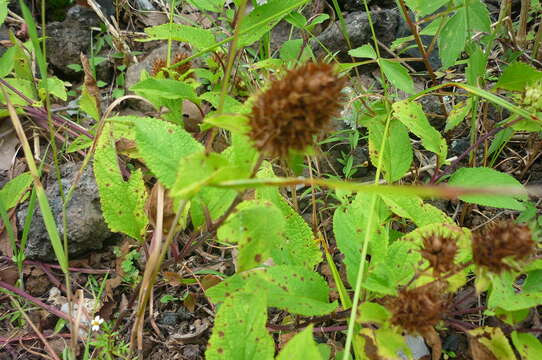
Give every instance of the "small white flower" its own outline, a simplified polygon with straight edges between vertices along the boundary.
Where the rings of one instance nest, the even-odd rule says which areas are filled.
[[[91,325],[92,332],[93,331],[97,331],[100,329],[100,325],[102,324],[104,320],[98,315],[92,320]]]

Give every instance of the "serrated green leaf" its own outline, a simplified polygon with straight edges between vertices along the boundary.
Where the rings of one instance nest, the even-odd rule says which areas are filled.
[[[446,23],[443,27],[438,38],[439,52],[442,64],[442,68],[446,69],[455,64],[456,60],[463,51],[465,47],[467,34],[467,17],[465,8],[460,8]]]
[[[385,125],[382,121],[384,117],[377,117],[369,121],[363,122],[369,131],[369,153],[371,161],[374,166],[378,166],[380,157],[382,157],[382,169],[386,178],[390,183],[398,180],[402,178],[410,168],[413,158],[413,153],[407,128],[401,123],[395,119],[391,118],[383,154],[379,154],[382,147],[382,140],[384,136]]]
[[[222,302],[234,293],[255,293],[267,298],[268,306],[283,309],[293,313],[305,316],[317,316],[327,314],[335,310],[337,306],[336,302],[328,303],[329,289],[326,282],[318,273],[300,266],[290,266],[281,265],[258,269],[234,275],[221,283],[209,289],[206,293],[213,302]]]
[[[196,141],[190,134],[181,127],[156,118],[135,118],[134,122],[136,134],[136,142],[140,153],[146,165],[154,174],[166,188],[171,189],[176,180],[179,163],[181,159],[187,156],[203,149],[203,146]]]
[[[392,105],[394,116],[400,121],[413,133],[422,140],[422,144],[426,149],[435,153],[439,158],[442,163],[446,159],[447,151],[448,151],[446,141],[438,131],[431,126],[423,110],[422,106],[418,103],[407,100],[396,102]]]
[[[181,159],[178,167],[176,180],[171,190],[171,195],[183,199],[189,199],[196,195],[203,187],[217,182],[235,179],[240,179],[248,177],[248,174],[243,167],[231,164],[223,154],[213,153],[206,154],[204,151],[191,154]]]
[[[224,98],[223,111],[224,113],[239,114],[245,114],[251,110],[240,102],[234,98],[226,94]],[[207,92],[201,95],[199,99],[209,102],[213,107],[218,108],[220,101],[221,93],[217,91],[210,91],[212,92]]]
[[[495,85],[496,88],[513,91],[523,91],[527,85],[542,79],[542,72],[537,70],[530,65],[520,62],[513,62],[505,68],[499,79]]]
[[[218,240],[230,244],[237,244],[239,252],[237,259],[237,271],[240,272],[252,269],[269,259],[274,248],[278,247],[280,243],[284,241],[285,220],[279,209],[269,202],[257,201],[252,200],[239,204],[235,213],[229,217],[223,225],[218,229],[217,236]]]
[[[0,202],[2,203],[6,211],[17,205],[18,202],[24,200],[23,196],[26,192],[32,183],[32,177],[30,172],[25,172],[12,179],[3,186],[0,190]]]
[[[381,69],[390,83],[394,85],[397,88],[409,94],[413,94],[415,91],[414,87],[414,83],[407,70],[402,64],[389,60],[384,59],[380,58],[382,59],[378,59],[378,63]]]
[[[384,295],[396,295],[399,286],[404,285],[410,281],[416,272],[416,264],[420,261],[421,256],[415,245],[410,241],[397,240],[389,246],[386,256],[381,261],[371,262],[369,269],[367,279],[363,282],[363,287],[371,291]]]
[[[16,89],[21,93],[27,97],[31,99],[35,100],[34,91],[33,87],[32,82],[23,79],[15,78],[9,78],[4,80]],[[5,88],[7,94],[8,94],[10,102],[14,105],[28,105],[28,103],[16,93],[9,89],[10,88]],[[0,101],[4,104],[6,103],[3,92],[0,92]]]
[[[64,81],[63,81],[56,77],[48,77],[47,80],[47,86],[49,93],[53,95],[62,100],[66,101],[67,99],[67,93]],[[40,79],[40,83],[42,82]]]
[[[272,251],[273,258],[276,264],[283,265],[300,265],[310,269],[320,263],[322,259],[321,252],[318,244],[315,240],[312,230],[302,217],[290,206],[280,193],[277,187],[266,187],[257,190],[256,195],[258,199],[266,200],[272,202],[281,212],[286,221],[284,234],[285,239],[277,248]],[[258,175],[265,177],[274,177],[274,173],[270,167],[266,166]]]
[[[157,97],[169,100],[177,100],[186,99],[198,103],[198,97],[191,86],[183,82],[171,79],[162,79],[148,78],[139,82],[129,89],[142,96],[146,96]]]
[[[300,63],[310,60],[314,55],[310,47],[304,45],[303,39],[292,39],[284,42],[281,46],[279,52],[280,59],[286,62],[299,61]]]
[[[520,333],[514,330],[511,335],[512,342],[517,350],[521,356],[522,360],[538,360],[542,351],[542,343],[534,335],[527,333]]]
[[[144,209],[147,194],[141,170],[138,170],[132,173],[128,181],[124,181],[120,171],[114,143],[115,139],[111,135],[111,124],[105,124],[102,135],[98,141],[96,152],[94,158],[94,172],[100,195],[101,208],[106,222],[111,230],[115,232],[121,232],[135,239],[141,240],[148,222]]]
[[[365,232],[368,227],[368,220],[372,195],[369,194],[359,193],[351,204],[342,206],[335,210],[333,218],[333,230],[336,240],[338,248],[345,257],[343,262],[346,266],[347,277],[350,284],[355,284],[355,282],[360,264],[360,259],[363,241],[365,236]],[[375,211],[375,216],[370,237],[368,252],[374,261],[378,261],[385,258],[388,250],[388,243],[389,237],[386,224],[390,212],[381,199],[378,199]]]
[[[229,189],[223,189],[212,187],[203,187],[195,197],[191,199],[190,214],[193,226],[197,229],[206,223],[206,211],[212,221],[216,220],[223,215],[235,198],[237,194],[237,191]]]
[[[360,58],[367,58],[376,59],[377,55],[373,47],[369,44],[366,44],[362,46],[354,49],[349,50],[348,53],[350,56]]]
[[[448,184],[460,187],[475,187],[479,188],[496,187],[501,187],[515,189],[522,188],[522,184],[509,174],[503,173],[490,168],[480,167],[476,168],[462,168],[456,171],[450,178]],[[487,206],[524,211],[525,206],[520,200],[524,201],[528,199],[523,195],[509,196],[503,195],[463,195],[458,198],[466,202]]]
[[[490,275],[492,287],[489,293],[488,304],[487,303],[488,309],[493,309],[500,308],[506,311],[517,311],[530,308],[538,305],[542,303],[542,291],[536,289],[522,288],[515,284],[515,276],[508,272],[504,272],[498,275]]]
[[[474,338],[470,341],[477,341],[494,355],[496,360],[505,360],[516,359],[514,352],[510,346],[508,340],[500,328],[486,326],[484,327],[480,327],[467,332]]]
[[[225,299],[216,316],[213,330],[205,354],[205,358],[209,360],[221,360],[225,359],[246,360],[260,359],[265,360],[269,360],[273,359],[274,351],[274,341],[267,331],[266,326],[267,317],[266,298],[260,294],[239,294]]]
[[[324,360],[317,346],[312,334],[313,325],[311,324],[302,331],[297,334],[291,339],[290,339],[276,358],[276,360],[307,359]]]
[[[209,30],[198,27],[173,23],[172,25],[168,23],[146,28],[145,31],[150,37],[143,41],[166,40],[171,39],[175,41],[186,42],[190,44],[194,47],[200,50],[213,46],[216,41],[214,34]]]
[[[247,16],[243,20],[240,26],[240,30],[242,34],[239,38],[239,46],[244,47],[250,45],[259,40],[262,36],[273,28],[284,17],[293,10],[309,1],[307,0],[274,0],[257,7]],[[250,32],[247,30],[253,28]]]
[[[452,219],[439,209],[429,204],[423,202],[421,198],[414,196],[381,196],[384,201],[394,213],[404,218],[410,219],[419,227],[430,224],[437,223],[453,223]]]

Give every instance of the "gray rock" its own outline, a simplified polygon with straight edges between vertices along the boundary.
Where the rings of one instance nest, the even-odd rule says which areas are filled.
[[[67,207],[67,234],[70,256],[75,256],[83,254],[89,251],[101,249],[104,241],[111,238],[113,234],[108,228],[102,215],[97,185],[94,179],[90,165],[83,174],[70,202]],[[27,258],[49,261],[56,259],[39,207],[37,205],[30,228],[26,251]],[[61,238],[64,231],[62,223],[62,199],[59,193],[59,187],[54,176],[51,176],[46,188],[46,192]],[[71,187],[80,165],[76,163],[69,163],[61,166],[62,185],[65,192]],[[22,228],[27,212],[27,206],[24,206],[17,214],[19,224]]]
[[[365,7],[363,1],[357,0],[338,0],[337,2],[342,10],[347,11],[356,11],[365,10]],[[378,6],[384,8],[395,7],[396,5],[395,0],[369,0],[368,3],[369,6]],[[328,2],[333,6],[333,2],[330,0]]]
[[[326,48],[332,53],[338,52],[338,56],[341,61],[352,61],[347,52],[349,48],[340,30],[339,21],[337,21],[318,36],[317,40],[312,40],[311,45],[317,56],[326,55],[328,52],[321,48],[319,43],[325,44]],[[377,39],[386,45],[390,45],[392,41],[396,38],[397,31],[401,18],[397,9],[387,9],[371,12],[371,16],[375,30]],[[346,15],[345,20],[348,32],[350,37],[352,48],[356,48],[368,43],[373,43],[372,39],[372,35],[368,19],[367,13],[363,12],[354,12]]]
[[[91,42],[92,33],[90,28],[99,25],[100,21],[96,14],[90,9],[82,6],[76,5],[69,9],[65,20],[61,22],[53,22],[47,25],[47,58],[54,70],[64,77],[71,79],[77,79],[83,76],[83,72],[77,72],[69,68],[68,65],[73,64],[80,64],[80,53],[89,53]],[[97,78],[106,81],[112,72],[112,65],[106,61],[97,66]]]

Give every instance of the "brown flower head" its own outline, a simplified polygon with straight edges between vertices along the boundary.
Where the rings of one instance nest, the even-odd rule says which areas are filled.
[[[250,122],[251,130],[249,134],[258,149],[266,151],[272,155],[284,157],[288,155],[290,149],[301,151],[313,143],[313,137],[327,128],[332,117],[338,115],[342,105],[341,89],[345,86],[346,78],[339,78],[330,64],[309,62],[297,68],[288,71],[284,77],[272,80],[269,88],[258,96],[255,101],[250,116]]]
[[[531,232],[528,226],[517,224],[510,220],[506,221],[500,221],[486,225],[482,230],[474,234],[472,243],[473,259],[474,263],[478,266],[487,268],[490,271],[496,273],[512,269],[511,265],[504,260],[509,259],[515,261],[525,261],[536,251],[536,243],[532,240]]]
[[[454,235],[455,233],[452,228],[452,231],[440,231],[436,230],[426,234],[423,237],[423,248],[421,251],[422,256],[429,262],[435,276],[446,273],[453,270],[455,267],[455,257],[457,253],[457,243],[458,239]]]
[[[166,78],[170,78],[170,75],[173,74],[173,78],[177,79],[187,72],[191,69],[192,65],[190,61],[189,61],[179,66],[175,67],[169,72],[165,71],[163,76]],[[153,76],[155,76],[167,66],[167,61],[163,58],[158,58],[153,62],[150,74]],[[177,53],[172,60],[172,65],[185,59],[189,56],[185,53]]]
[[[445,293],[447,286],[447,282],[437,281],[412,289],[403,289],[399,291],[399,295],[390,299],[386,305],[392,313],[391,323],[396,325],[411,333],[423,333],[428,329],[435,326],[441,319],[448,303],[448,297]]]

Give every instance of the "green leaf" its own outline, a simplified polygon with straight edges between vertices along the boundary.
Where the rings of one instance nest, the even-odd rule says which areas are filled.
[[[224,8],[224,0],[187,0],[188,2],[197,8],[201,10],[203,10],[215,12],[220,12],[225,9]]]
[[[516,359],[514,352],[510,346],[508,340],[500,328],[485,326],[486,327],[481,327],[468,331],[469,335],[473,336],[473,340],[478,342],[494,355],[496,360],[503,360]]]
[[[141,170],[138,170],[132,173],[128,181],[124,181],[119,168],[117,156],[115,148],[115,140],[111,135],[111,125],[107,123],[104,127],[103,132],[98,142],[94,159],[94,172],[100,195],[100,201],[104,218],[110,229],[115,232],[121,232],[135,239],[141,240],[148,222],[148,219],[144,210],[147,194]]]
[[[465,101],[462,101],[456,104],[450,112],[446,121],[446,125],[444,131],[445,132],[452,130],[460,124],[471,110],[473,105],[473,100],[474,99],[470,98]]]
[[[366,44],[362,46],[348,51],[348,54],[353,57],[362,58],[367,58],[376,59],[377,55],[373,47],[369,44]]]
[[[225,359],[246,360],[260,359],[265,360],[269,360],[273,359],[274,351],[274,341],[267,331],[266,326],[267,317],[266,298],[261,294],[239,294],[239,295],[227,297],[217,313],[212,334],[205,353],[205,358],[209,360],[221,360]]]
[[[3,186],[0,190],[0,203],[2,203],[6,211],[13,207],[17,205],[21,201],[25,199],[23,197],[32,183],[32,177],[30,172],[25,172],[12,179]]]
[[[268,260],[271,255],[271,251],[279,245],[284,239],[284,234],[285,223],[284,218],[279,209],[269,202],[256,201],[252,200],[239,204],[235,213],[229,217],[223,225],[218,229],[217,236],[219,241],[229,244],[238,244],[239,253],[237,257],[237,271],[240,272],[252,269]]]
[[[224,113],[239,114],[245,114],[251,110],[234,98],[226,94],[224,98],[223,111]],[[209,102],[213,107],[218,108],[220,101],[221,93],[217,91],[210,91],[212,92],[207,92],[201,95],[199,99]]]
[[[271,253],[276,264],[283,265],[301,265],[308,269],[311,269],[322,261],[320,248],[314,237],[312,230],[302,217],[288,203],[280,193],[278,188],[272,187],[265,187],[257,190],[256,195],[258,199],[266,200],[272,202],[281,212],[286,222],[284,234],[285,240],[276,248]],[[259,174],[259,176],[268,177],[275,177],[270,166],[266,166]]]
[[[279,53],[281,59],[287,62],[299,60],[299,62],[303,62],[307,61],[313,57],[313,54],[311,48],[303,45],[303,39],[292,39],[284,42],[281,47]]]
[[[462,168],[456,171],[449,179],[449,185],[469,188],[470,187],[482,188],[493,187],[499,187],[515,189],[522,188],[522,185],[515,178],[508,174],[499,172],[491,168],[479,167],[477,168]],[[527,200],[526,195],[507,196],[505,195],[463,195],[458,198],[466,202],[486,206],[524,211],[525,206],[521,201]]]
[[[83,111],[96,121],[100,121],[100,115],[96,99],[89,93],[87,88],[84,85],[82,92],[79,102],[80,109]]]
[[[542,351],[542,343],[534,335],[527,333],[520,333],[514,330],[511,335],[512,342],[523,360],[538,360]]]
[[[199,27],[173,23],[172,25],[168,23],[156,26],[145,28],[145,32],[150,36],[143,41],[166,40],[172,39],[173,41],[186,42],[200,50],[213,46],[216,41],[214,34],[210,31]]]
[[[31,99],[35,100],[34,91],[33,86],[31,82],[27,80],[14,78],[9,78],[4,80],[16,89],[21,93],[27,97]],[[9,99],[13,105],[28,105],[28,103],[16,93],[9,89],[5,88],[7,95],[8,93]],[[4,104],[6,103],[3,92],[0,92],[0,101]]]
[[[378,59],[378,63],[383,72],[388,80],[393,85],[397,88],[409,94],[415,93],[414,84],[412,79],[408,73],[408,71],[402,64],[390,60],[382,59]]]
[[[47,85],[49,93],[53,95],[62,100],[66,101],[67,99],[67,93],[64,81],[63,81],[56,77],[48,77],[47,80]],[[42,82],[40,79],[40,83]]]
[[[495,85],[496,88],[513,91],[523,91],[527,85],[542,79],[542,72],[537,70],[530,65],[520,62],[513,62],[505,68],[499,79]]]
[[[416,196],[380,196],[393,212],[401,217],[406,218],[411,220],[419,227],[430,224],[439,223],[453,223],[452,219],[439,209],[429,204],[424,203],[422,199]]]
[[[237,195],[237,191],[230,189],[223,189],[212,187],[205,187],[200,190],[200,192],[191,199],[190,213],[193,226],[197,229],[205,224],[207,213],[213,222],[214,221],[224,214]]]
[[[447,153],[447,146],[446,141],[438,131],[431,126],[423,110],[422,106],[418,103],[407,100],[396,102],[392,105],[394,112],[394,116],[400,121],[413,133],[422,140],[422,144],[426,149],[435,153],[439,158],[441,162],[445,161]]]
[[[290,339],[276,358],[276,360],[307,359],[324,360],[317,346],[312,334],[313,325],[311,324],[302,331],[297,334],[291,339]]]
[[[139,82],[131,87],[130,89],[139,95],[146,96],[157,97],[170,100],[178,100],[185,99],[198,103],[198,97],[193,88],[189,85],[180,81],[169,79],[162,79],[148,78]]]
[[[223,181],[242,178],[244,174],[241,168],[233,166],[230,163],[223,155],[216,153],[211,153],[207,154],[203,151],[191,154],[181,159],[177,171],[177,178],[171,190],[171,195],[183,199],[189,199],[196,195],[203,187],[218,181]]]
[[[517,311],[534,307],[542,303],[542,291],[539,289],[522,288],[515,283],[515,276],[508,272],[504,272],[499,275],[492,275],[491,281],[492,287],[489,293],[488,304],[488,309],[493,309],[500,308],[506,311]],[[537,280],[541,280],[539,276]]]
[[[391,244],[386,255],[379,261],[371,261],[367,278],[363,283],[363,287],[371,291],[384,295],[396,295],[398,286],[407,284],[411,280],[415,273],[417,265],[421,258],[421,256],[415,245],[410,241],[397,240]]]
[[[278,22],[294,9],[306,3],[308,0],[276,0],[272,1],[269,1],[265,4],[257,7],[249,14],[244,18],[240,26],[240,31],[242,34],[239,38],[239,46],[242,47],[248,46],[257,41],[266,33],[270,31]]]
[[[418,16],[423,16],[431,14],[443,6],[450,2],[450,0],[433,0],[429,1],[425,0],[405,0],[408,7],[416,12]]]
[[[0,78],[5,78],[13,70],[14,66],[14,62],[17,49],[14,45],[13,47],[8,48],[5,52],[0,58]]]
[[[438,38],[439,52],[442,64],[442,68],[446,69],[455,64],[456,60],[465,48],[467,33],[467,17],[465,8],[460,8],[444,25]]]
[[[390,183],[398,180],[402,178],[410,168],[413,158],[413,152],[407,128],[401,123],[395,119],[391,118],[383,154],[380,154],[385,127],[382,121],[386,118],[379,116],[363,123],[369,129],[369,153],[372,164],[376,167],[379,163],[380,156],[382,159],[382,166],[385,177]]]
[[[367,301],[362,303],[359,307],[359,316],[356,320],[360,323],[372,323],[376,324],[380,326],[387,324],[391,318],[391,313],[387,308],[382,305],[372,302]]]
[[[0,0],[0,24],[3,24],[7,16],[8,12],[8,8],[9,0]]]
[[[203,146],[196,141],[192,136],[181,127],[155,118],[148,118],[134,117],[133,122],[135,126],[136,136],[136,142],[141,155],[145,163],[154,174],[166,188],[171,189],[176,179],[180,160],[187,156],[203,149]]]
[[[487,5],[480,0],[465,0],[466,5],[466,9],[468,18],[469,30],[473,32],[478,31],[489,33],[491,32],[491,20],[489,11]]]
[[[284,20],[298,28],[303,29],[307,22],[307,20],[304,15],[296,11],[294,11],[284,17]]]
[[[305,316],[317,316],[327,314],[335,310],[337,306],[336,302],[328,303],[329,289],[325,280],[318,273],[300,266],[291,266],[279,265],[266,268],[258,269],[234,275],[221,283],[207,290],[206,294],[215,303],[222,302],[234,293],[251,294],[257,294],[267,298],[268,306],[286,310],[293,313]]]
[[[336,209],[333,218],[333,230],[336,240],[338,248],[345,257],[343,262],[346,266],[347,277],[350,284],[355,284],[360,262],[362,246],[368,226],[368,220],[372,195],[363,193],[359,193],[351,204],[342,206]],[[389,237],[386,223],[390,212],[380,198],[377,201],[370,239],[368,251],[373,260],[377,261],[385,258],[388,251],[388,243]]]

